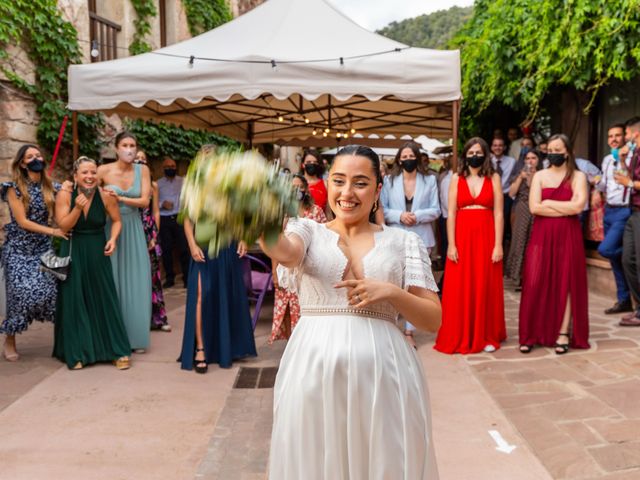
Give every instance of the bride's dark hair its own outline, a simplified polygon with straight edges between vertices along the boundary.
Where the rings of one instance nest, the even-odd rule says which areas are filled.
[[[366,157],[371,163],[375,174],[376,182],[376,187],[383,183],[382,176],[380,170],[380,159],[376,152],[368,146],[358,145],[347,145],[339,150],[336,154],[335,158],[342,156],[348,156],[350,155]],[[369,221],[375,224],[375,213],[378,208],[377,200],[369,216]]]
[[[336,158],[340,156],[347,155],[353,155],[365,157],[371,161],[376,177],[376,185],[382,184],[382,177],[380,171],[380,161],[379,157],[375,151],[368,146],[358,145],[348,145],[340,149],[336,154]]]

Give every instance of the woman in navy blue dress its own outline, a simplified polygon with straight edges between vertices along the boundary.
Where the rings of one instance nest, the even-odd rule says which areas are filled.
[[[184,227],[192,258],[189,271],[186,312],[182,350],[180,358],[182,368],[188,370],[195,368],[197,373],[206,373],[209,363],[217,363],[224,368],[231,367],[233,359],[257,356],[247,296],[239,258],[247,252],[244,244],[230,246],[222,250],[216,258],[211,258],[198,245],[195,240],[193,224],[185,218]]]
[[[53,215],[55,194],[61,186],[53,184],[45,170],[45,163],[39,147],[27,143],[19,149],[11,165],[12,181],[1,184],[0,197],[9,204],[11,221],[5,226],[6,239],[2,249],[0,261],[4,270],[7,306],[6,317],[0,326],[0,333],[6,335],[3,354],[7,361],[16,361],[20,358],[17,352],[15,335],[26,331],[30,323],[36,321],[54,321],[57,290],[56,280],[53,276],[39,270],[40,256],[51,248],[51,237],[67,238],[63,231],[49,225]]]

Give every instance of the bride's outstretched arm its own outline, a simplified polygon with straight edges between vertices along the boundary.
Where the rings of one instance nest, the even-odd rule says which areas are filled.
[[[336,284],[334,288],[346,288],[348,301],[354,308],[366,308],[368,305],[387,301],[408,321],[420,330],[435,331],[441,326],[441,308],[440,301],[436,293],[424,288],[412,286],[405,290],[398,286],[390,283],[367,279],[360,280],[345,280]]]
[[[268,255],[273,260],[289,268],[295,268],[301,264],[304,254],[304,244],[301,238],[294,234],[290,235],[285,235],[281,232],[276,243],[270,245],[261,237],[259,240],[259,244],[264,253]]]

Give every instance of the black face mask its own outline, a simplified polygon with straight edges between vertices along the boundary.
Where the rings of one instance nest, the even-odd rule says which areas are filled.
[[[173,168],[165,168],[164,171],[165,176],[169,178],[171,178],[175,177],[177,173],[177,169]]]
[[[411,173],[417,169],[418,163],[416,159],[412,159],[414,160],[403,160],[401,163],[401,168],[406,171],[406,172]]]
[[[304,164],[304,172],[311,176],[317,176],[320,172],[320,167],[318,164],[312,163],[308,163],[310,164]]]
[[[26,168],[31,171],[36,173],[40,172],[44,170],[45,165],[43,160],[39,158],[34,158],[32,161],[27,164],[26,163]]]
[[[549,161],[550,165],[558,167],[562,165],[566,162],[567,159],[565,154],[553,153],[547,155],[547,160]]]
[[[471,157],[467,157],[466,160],[469,166],[473,168],[478,168],[482,166],[484,164],[485,160],[485,156],[482,156],[474,155]]]

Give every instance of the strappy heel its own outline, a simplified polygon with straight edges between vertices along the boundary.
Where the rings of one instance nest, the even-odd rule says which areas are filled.
[[[519,350],[521,353],[526,354],[530,353],[532,351],[533,347],[532,345],[522,344],[521,346],[520,344]]]
[[[208,365],[206,362],[206,355],[204,360],[198,360],[194,358],[194,368],[196,372],[196,373],[203,374],[207,372],[208,370]],[[204,348],[197,348],[196,351],[196,355],[194,356],[197,356],[198,352],[203,352],[204,354]]]
[[[566,344],[559,344],[557,341],[554,347],[555,348],[555,352],[557,355],[561,355],[566,354],[569,350],[569,342]],[[569,341],[570,338],[568,333],[559,333],[559,337],[565,336]]]

